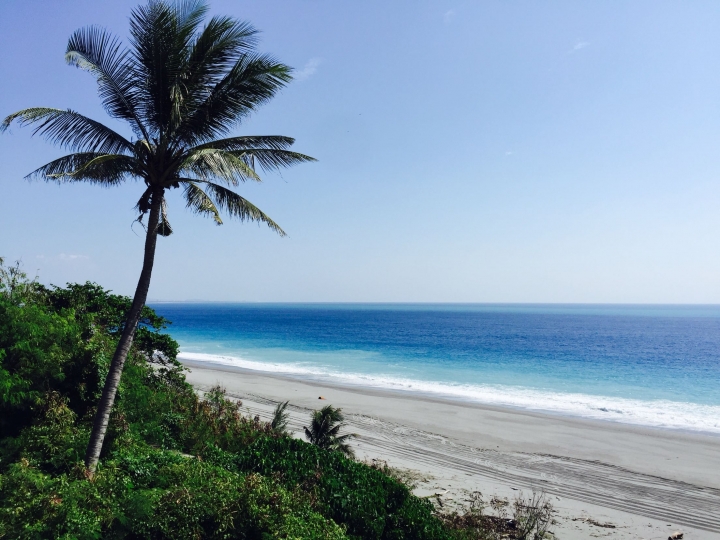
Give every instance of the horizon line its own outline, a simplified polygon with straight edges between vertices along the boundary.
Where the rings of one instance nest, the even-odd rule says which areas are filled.
[[[264,301],[242,300],[209,300],[197,299],[175,300],[149,299],[145,304],[156,303],[190,303],[235,304],[298,304],[332,305],[343,304],[372,305],[470,305],[503,306],[658,306],[695,306],[720,307],[720,303],[678,303],[656,302],[481,302],[441,301]]]

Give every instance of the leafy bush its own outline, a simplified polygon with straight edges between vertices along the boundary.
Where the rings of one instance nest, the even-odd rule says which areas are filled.
[[[141,455],[149,464],[139,460],[137,454],[106,463],[91,482],[71,474],[52,476],[35,469],[25,460],[11,466],[0,479],[0,534],[12,538],[45,538],[49,537],[92,538],[295,538],[340,539],[347,538],[342,528],[312,509],[303,498],[258,475],[241,475],[216,466],[165,451],[146,449]],[[138,470],[132,466],[141,464]]]
[[[410,538],[415,539],[450,538],[433,514],[433,506],[428,502],[411,495],[407,487],[377,470],[347,458],[338,452],[328,451],[296,439],[263,437],[234,455],[215,448],[209,448],[203,457],[228,469],[255,473],[274,478],[284,486],[290,488],[300,486],[303,491],[309,493],[322,513],[337,522],[347,525],[349,534],[370,539]]]

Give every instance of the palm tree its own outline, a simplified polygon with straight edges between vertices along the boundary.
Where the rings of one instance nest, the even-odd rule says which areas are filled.
[[[354,457],[354,453],[346,441],[357,436],[354,434],[339,435],[340,430],[347,426],[342,423],[345,419],[341,409],[328,405],[312,413],[310,427],[304,427],[305,435],[309,442],[324,449],[338,451],[350,457]]]
[[[256,31],[250,24],[227,17],[213,17],[201,28],[209,7],[201,0],[187,0],[174,4],[164,0],[151,0],[134,10],[130,18],[130,48],[101,28],[90,27],[76,31],[69,40],[65,57],[69,64],[87,71],[96,77],[102,103],[109,116],[127,122],[133,135],[128,138],[106,126],[75,111],[50,108],[28,108],[8,116],[0,128],[4,130],[16,119],[20,125],[36,125],[34,132],[72,152],[35,170],[27,176],[57,182],[84,182],[110,187],[138,178],[145,184],[137,205],[140,223],[147,214],[143,266],[133,300],[112,361],[95,418],[85,460],[89,477],[94,474],[120,378],[148,292],[154,260],[157,237],[172,234],[167,214],[166,191],[181,188],[188,209],[222,223],[220,211],[240,220],[262,222],[283,237],[285,232],[258,208],[231,189],[248,180],[261,181],[255,169],[273,170],[314,159],[288,150],[295,140],[284,136],[231,136],[231,130],[291,80],[291,69],[271,57],[255,52]]]

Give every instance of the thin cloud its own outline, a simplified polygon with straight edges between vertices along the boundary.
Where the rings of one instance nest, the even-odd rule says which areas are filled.
[[[86,255],[74,254],[61,253],[53,256],[46,256],[42,254],[36,256],[37,259],[52,261],[52,260],[67,261],[88,260],[90,257]]]
[[[513,154],[513,152],[511,151],[506,151],[505,154],[505,156],[509,156]]]
[[[456,13],[454,12],[456,11],[451,9],[444,14],[443,18],[446,25],[451,23],[455,17]]]
[[[590,45],[590,43],[588,42],[580,41],[574,45],[573,50],[576,51],[580,50]]]
[[[309,78],[317,72],[318,68],[322,62],[322,59],[316,57],[310,59],[301,70],[297,71],[294,75],[295,80],[301,81]]]
[[[89,259],[89,256],[85,255],[70,254],[60,253],[58,257],[59,259],[64,261],[83,260]]]

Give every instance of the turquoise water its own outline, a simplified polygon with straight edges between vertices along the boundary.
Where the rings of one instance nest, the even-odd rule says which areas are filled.
[[[152,306],[173,322],[169,332],[179,341],[184,358],[338,384],[368,386],[446,398],[652,426],[720,433],[720,306],[483,305],[299,304],[191,304],[161,303]]]

